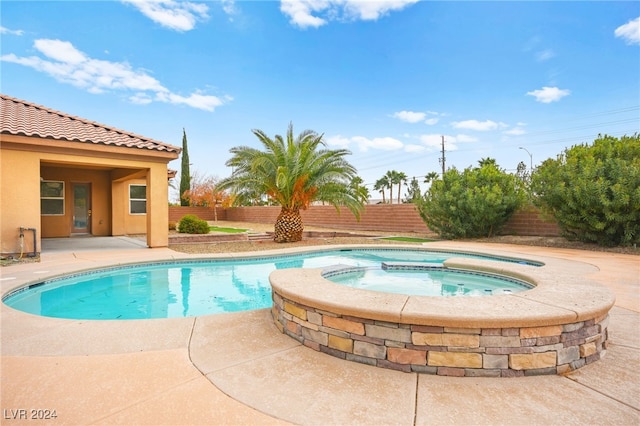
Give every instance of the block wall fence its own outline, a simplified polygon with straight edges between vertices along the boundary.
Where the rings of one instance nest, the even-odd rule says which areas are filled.
[[[339,229],[370,231],[401,232],[432,233],[423,221],[413,204],[379,204],[375,205],[366,205],[359,222],[348,209],[342,208],[339,214],[333,206],[312,206],[308,209],[301,212],[303,220],[305,225]],[[534,207],[527,207],[515,213],[504,229],[502,233],[506,235],[539,236],[559,236],[561,231],[553,219],[546,218]],[[280,211],[280,206],[257,206],[249,207],[217,208],[217,220],[222,220],[255,223],[274,223]],[[212,208],[204,207],[191,207],[169,206],[169,221],[178,222],[185,214],[194,214],[200,218],[210,221],[214,221],[214,212]]]

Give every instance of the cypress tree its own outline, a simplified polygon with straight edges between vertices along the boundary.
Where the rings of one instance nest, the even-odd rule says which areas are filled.
[[[191,184],[191,179],[189,165],[189,157],[187,143],[187,138],[185,129],[183,127],[182,152],[181,172],[180,185],[180,202],[181,206],[189,206],[189,200],[184,198],[183,195],[186,191],[190,190]]]

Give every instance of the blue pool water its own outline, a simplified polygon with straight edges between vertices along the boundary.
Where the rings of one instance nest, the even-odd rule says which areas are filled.
[[[354,288],[391,293],[424,296],[485,296],[499,294],[507,294],[516,293],[532,287],[517,280],[509,279],[488,274],[451,270],[440,270],[434,269],[427,272],[419,270],[385,270],[378,268],[367,268],[362,270],[329,276],[325,277],[333,282]]]
[[[116,267],[46,281],[15,291],[3,299],[4,303],[16,309],[38,315],[74,319],[141,319],[187,317],[226,312],[234,312],[271,307],[271,290],[268,277],[273,270],[288,268],[314,268],[341,265],[371,269],[379,269],[382,262],[408,262],[426,265],[439,265],[449,257],[474,257],[504,261],[512,260],[476,255],[397,249],[355,249],[351,250],[325,251],[286,256],[228,260],[179,261]],[[445,276],[444,287],[464,282],[461,277],[457,282]],[[420,276],[424,278],[429,272],[412,273],[412,278]],[[483,282],[486,277],[463,278]],[[428,279],[434,282],[444,278],[432,277]],[[497,288],[503,288],[506,284],[502,281]],[[521,263],[526,261],[514,260]]]

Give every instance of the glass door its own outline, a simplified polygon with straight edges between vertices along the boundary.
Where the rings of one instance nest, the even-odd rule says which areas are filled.
[[[91,234],[91,207],[90,184],[83,184],[73,183],[73,218],[72,233],[77,234]]]

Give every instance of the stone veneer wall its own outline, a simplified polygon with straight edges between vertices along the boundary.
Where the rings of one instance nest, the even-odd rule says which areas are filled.
[[[564,374],[600,359],[606,351],[609,316],[573,323],[537,327],[515,328],[454,328],[383,322],[367,319],[340,315],[306,306],[284,299],[274,291],[272,314],[276,324],[281,331],[312,349],[340,358],[379,367],[403,371],[452,376],[512,377],[551,374]]]

